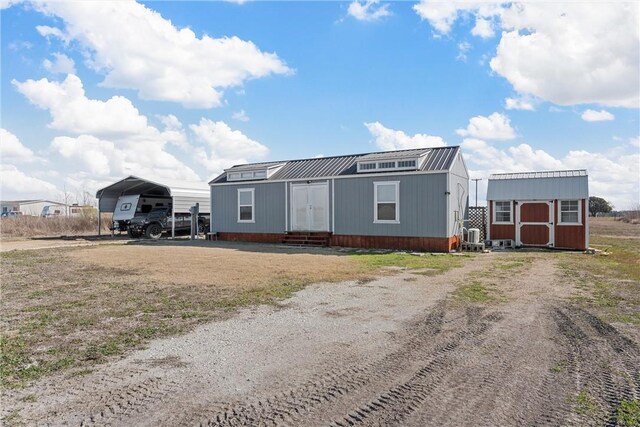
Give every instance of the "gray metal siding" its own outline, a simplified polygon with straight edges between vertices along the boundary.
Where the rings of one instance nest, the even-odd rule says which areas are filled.
[[[265,233],[283,233],[285,229],[285,183],[263,183],[258,185],[248,183],[243,184],[224,186],[211,186],[211,203],[213,207],[211,217],[211,231],[216,232]],[[237,223],[238,201],[238,195],[237,190],[241,188],[254,188],[254,215],[255,223]]]
[[[447,173],[440,174],[404,175],[339,179],[335,179],[335,234],[350,235],[437,237],[448,237],[447,228]],[[400,181],[399,194],[399,208],[400,224],[382,224],[374,223],[374,182]]]
[[[487,200],[530,200],[563,199],[585,199],[589,197],[587,176],[580,176],[578,177],[549,178],[509,179],[489,180],[487,192]]]

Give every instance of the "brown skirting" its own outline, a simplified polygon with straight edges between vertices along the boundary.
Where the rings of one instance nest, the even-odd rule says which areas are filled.
[[[236,241],[244,242],[267,243],[281,243],[284,238],[284,233],[237,233],[219,232],[215,234],[211,234],[207,236],[209,240]]]
[[[332,235],[331,240],[331,245],[336,246],[366,248],[410,250],[419,251],[449,252],[458,246],[459,240],[458,236],[452,236],[448,238],[420,237],[388,236],[365,236],[343,235]]]
[[[448,252],[458,247],[459,243],[459,236],[453,236],[446,238],[422,237],[378,236],[338,235],[330,235],[329,246],[335,246],[361,248],[410,250],[419,251]],[[208,238],[213,240],[234,241],[254,242],[259,243],[282,243],[285,237],[285,233],[237,233],[220,232],[208,236]]]

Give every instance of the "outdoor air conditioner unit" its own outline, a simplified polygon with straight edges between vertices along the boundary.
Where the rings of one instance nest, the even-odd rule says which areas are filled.
[[[475,244],[479,244],[480,240],[480,230],[477,228],[470,228],[468,231],[468,241],[471,243]]]

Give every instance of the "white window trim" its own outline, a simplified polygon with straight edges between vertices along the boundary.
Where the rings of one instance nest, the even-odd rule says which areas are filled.
[[[583,225],[582,220],[582,199],[563,199],[558,201],[558,225],[571,225],[569,226]],[[577,200],[578,204],[578,222],[562,222],[562,202],[572,202]]]
[[[379,182],[374,182],[374,223],[383,224],[399,224],[400,220],[399,205],[400,205],[399,198],[399,187],[400,181],[381,181]],[[395,201],[396,207],[395,214],[396,220],[380,220],[377,218],[378,214],[378,204],[377,189],[379,185],[389,185],[394,183],[395,187]]]
[[[255,188],[238,188],[237,191],[237,223],[255,223]],[[252,220],[241,220],[240,214],[240,210],[241,206],[252,206]],[[251,192],[251,205],[245,205],[247,204],[241,205],[240,202],[240,192]]]
[[[491,202],[493,203],[492,215],[492,224],[501,225],[513,225],[514,223],[514,216],[513,201],[509,200],[495,200]],[[498,202],[508,202],[509,204],[510,210],[510,218],[511,220],[507,222],[505,221],[497,221],[496,218],[496,214],[497,212],[496,207],[496,203]]]

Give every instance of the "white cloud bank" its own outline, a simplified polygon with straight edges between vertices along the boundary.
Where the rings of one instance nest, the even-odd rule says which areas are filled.
[[[617,209],[629,209],[640,203],[640,190],[638,186],[638,176],[640,176],[640,153],[626,154],[625,150],[613,150],[609,153],[594,153],[583,150],[571,150],[563,158],[556,158],[542,150],[536,150],[527,144],[523,144],[499,149],[480,139],[466,138],[461,145],[465,153],[465,159],[474,176],[486,179],[490,173],[517,172],[543,170],[556,170],[587,169],[589,174],[589,187],[590,194],[602,197],[612,202]]]
[[[589,122],[606,121],[611,121],[615,119],[615,116],[611,113],[605,110],[595,111],[597,110],[587,109],[581,114],[581,118],[585,121]]]
[[[357,20],[372,22],[391,15],[391,12],[388,10],[389,4],[379,5],[379,0],[369,0],[363,1],[355,0],[348,6],[348,14]]]
[[[216,107],[222,105],[222,91],[226,88],[240,86],[247,80],[275,74],[289,74],[293,71],[274,53],[263,53],[254,43],[235,37],[213,38],[206,35],[199,38],[188,28],[177,29],[172,23],[150,8],[136,2],[87,1],[79,2],[50,1],[36,3],[36,8],[46,14],[61,18],[64,22],[64,27],[37,26],[39,33],[47,37],[56,37],[66,42],[75,41],[83,48],[83,52],[87,57],[87,65],[99,73],[106,74],[102,86],[113,88],[125,88],[137,90],[142,99],[178,102],[187,107],[202,108]]]
[[[180,121],[175,115],[158,116],[159,121],[164,125],[163,129],[150,125],[146,116],[142,115],[128,98],[117,96],[105,101],[87,98],[81,81],[77,76],[69,75],[64,81],[58,82],[42,79],[37,81],[13,82],[16,88],[33,104],[48,111],[52,119],[48,127],[66,134],[54,137],[49,147],[51,154],[59,157],[66,173],[74,176],[77,181],[108,182],[132,174],[155,180],[165,179],[200,182],[204,179],[188,164],[204,164],[207,173],[218,173],[235,163],[250,161],[265,156],[267,148],[238,131],[233,130],[223,122],[213,122],[203,118],[199,125],[191,127],[196,140],[193,144]],[[183,152],[180,159],[170,149],[173,145]],[[12,152],[17,152],[15,140],[8,138]]]
[[[48,198],[57,193],[57,189],[53,184],[26,174],[21,171],[15,166],[11,164],[6,164],[3,162],[0,166],[0,195],[3,200],[10,200],[36,198]]]
[[[456,130],[457,134],[464,137],[468,137],[492,140],[507,140],[514,139],[516,136],[515,130],[511,127],[510,120],[507,116],[506,116],[496,112],[487,117],[483,116],[477,116],[470,119],[466,129],[460,129]]]
[[[402,131],[387,128],[377,121],[364,124],[374,138],[375,145],[380,149],[386,151],[428,147],[439,147],[447,145],[441,137],[418,133],[414,135],[409,135]]]
[[[490,37],[496,25],[502,30],[495,56],[490,61],[491,69],[506,79],[520,95],[528,95],[564,106],[593,103],[606,106],[636,108],[640,106],[640,38],[640,5],[636,2],[597,3],[562,2],[558,3],[537,2],[515,3],[445,2],[425,0],[413,7],[416,13],[433,27],[437,35],[449,35],[454,24],[462,16],[473,16],[477,21],[471,33],[483,37]]]
[[[22,144],[19,138],[4,128],[0,128],[0,159],[3,163],[12,162],[31,162],[37,159],[36,158],[32,150]]]

